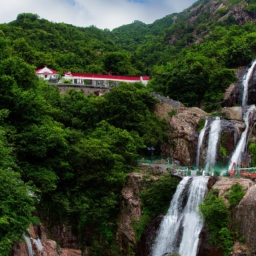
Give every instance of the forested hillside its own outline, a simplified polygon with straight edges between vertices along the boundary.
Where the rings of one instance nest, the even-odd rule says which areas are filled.
[[[158,151],[163,142],[168,140],[166,122],[155,115],[154,110],[157,101],[149,95],[150,90],[180,101],[187,106],[199,106],[209,111],[218,109],[221,105],[225,89],[236,80],[234,69],[249,64],[256,54],[256,0],[241,1],[229,0],[216,1],[200,0],[182,13],[169,15],[148,25],[139,21],[117,28],[112,31],[99,29],[95,27],[82,28],[62,23],[53,23],[42,18],[35,14],[20,14],[15,21],[0,25],[0,139],[1,156],[0,165],[1,180],[0,199],[0,255],[8,255],[13,242],[19,240],[23,232],[29,224],[38,222],[39,217],[50,223],[64,222],[73,227],[74,232],[80,239],[80,249],[90,246],[92,255],[119,255],[114,241],[116,226],[116,220],[121,200],[120,193],[128,173],[132,171],[138,155],[145,153],[146,146],[155,146]],[[45,65],[62,73],[65,71],[106,74],[110,71],[115,75],[151,75],[151,80],[147,88],[140,84],[122,84],[101,97],[86,96],[81,92],[71,90],[64,95],[60,95],[58,88],[36,78],[35,69]]]

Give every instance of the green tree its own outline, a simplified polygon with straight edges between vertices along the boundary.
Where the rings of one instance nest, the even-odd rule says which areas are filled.
[[[228,227],[230,217],[230,213],[228,208],[222,198],[218,197],[218,190],[211,189],[209,193],[205,196],[204,202],[199,205],[199,209],[204,219],[206,227],[210,231],[211,243],[222,249],[225,256],[229,255],[232,250],[233,241]]]

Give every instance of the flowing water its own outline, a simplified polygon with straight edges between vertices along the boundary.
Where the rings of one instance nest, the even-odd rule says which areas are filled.
[[[249,82],[253,74],[256,63],[256,59],[255,62],[254,60],[251,66],[248,70],[244,77],[243,84],[243,91],[242,106],[243,106],[247,105],[248,95],[248,88]]]
[[[208,171],[210,167],[212,167],[215,165],[216,161],[217,146],[218,144],[221,128],[221,122],[220,117],[216,117],[216,119],[211,123],[210,128],[208,143],[208,147],[207,151],[206,162],[205,170]]]
[[[34,256],[31,242],[30,237],[29,237],[24,234],[23,235],[23,236],[25,240],[28,250],[29,256]]]
[[[256,110],[255,105],[251,105],[245,114],[243,119],[246,125],[246,128],[242,134],[240,139],[233,154],[231,158],[230,164],[228,170],[232,170],[233,168],[234,162],[236,166],[240,166],[241,164],[242,159],[241,158],[243,152],[245,151],[247,143],[248,138],[248,134],[250,126],[249,124],[252,116],[252,113]]]
[[[38,237],[37,239],[33,239],[33,242],[36,246],[38,251],[42,251],[43,250],[43,246],[40,239]]]
[[[196,256],[198,248],[199,235],[203,226],[203,222],[198,213],[198,205],[202,202],[207,189],[208,177],[199,176],[193,178],[187,177],[183,178],[176,190],[169,209],[160,226],[152,251],[152,256],[161,256],[166,253],[178,253],[182,256]]]
[[[205,123],[203,129],[201,130],[199,135],[197,149],[197,155],[196,162],[196,166],[199,167],[200,161],[200,152],[203,140],[207,126],[208,122],[207,118],[205,121]]]

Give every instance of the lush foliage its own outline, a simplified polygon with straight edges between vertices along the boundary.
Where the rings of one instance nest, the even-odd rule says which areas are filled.
[[[237,183],[233,185],[232,185],[229,190],[229,193],[227,195],[228,200],[230,205],[230,207],[235,207],[241,200],[245,194],[245,192],[243,188],[243,186],[238,183]]]
[[[255,166],[256,164],[256,143],[253,142],[249,142],[249,151],[251,155],[251,166]]]
[[[135,232],[137,241],[139,240],[146,226],[150,220],[160,214],[166,214],[167,210],[168,210],[171,199],[176,190],[177,185],[179,184],[180,180],[179,178],[175,177],[168,173],[160,177],[158,181],[153,181],[147,174],[144,178],[144,187],[139,196],[142,200],[143,214],[139,219],[133,219],[133,228]]]
[[[34,211],[50,223],[55,223],[63,222],[71,226],[80,239],[80,248],[90,246],[95,255],[100,255],[99,250],[106,255],[115,255],[114,237],[116,226],[116,220],[121,200],[121,190],[125,182],[127,174],[132,171],[139,152],[145,148],[148,143],[152,143],[157,149],[166,137],[166,123],[153,114],[154,107],[157,102],[141,84],[132,85],[124,84],[101,97],[91,96],[86,96],[81,92],[70,90],[64,95],[60,95],[58,88],[36,79],[34,67],[25,62],[22,56],[7,56],[4,60],[0,61],[0,92],[1,96],[0,103],[0,146],[2,154],[0,162],[0,169],[2,182],[0,219],[2,224],[1,229],[0,247],[7,253],[13,242],[19,239],[30,223],[35,222],[31,215]]]
[[[163,175],[157,182],[153,182],[152,180],[145,181],[146,189],[142,190],[140,194],[140,197],[142,201],[143,205],[143,211],[151,216],[155,216],[159,214],[166,214],[167,211],[173,194],[175,193],[176,189],[177,186],[180,181],[180,179],[176,177],[174,177],[170,174]]]
[[[29,224],[37,222],[37,218],[32,216],[35,209],[34,204],[34,199],[30,197],[29,193],[33,191],[31,186],[29,184],[25,184],[21,179],[19,172],[12,171],[17,167],[13,158],[11,155],[12,153],[12,147],[7,142],[5,135],[4,129],[0,126],[0,148],[1,152],[0,169],[0,199],[1,203],[0,208],[0,254],[4,256],[8,256],[11,248],[14,241],[17,241],[21,239],[21,235],[27,228]]]
[[[199,205],[200,212],[201,212],[205,222],[206,226],[210,232],[211,238],[211,242],[218,247],[222,249],[225,256],[229,255],[232,250],[233,241],[230,232],[228,228],[230,213],[228,208],[222,198],[218,197],[218,190],[214,190],[212,189],[206,196],[203,203]]]
[[[209,110],[217,110],[221,105],[225,89],[235,80],[234,69],[242,65],[247,65],[256,55],[256,28],[254,23],[238,25],[232,15],[224,19],[230,7],[242,1],[229,0],[225,8],[219,9],[214,16],[207,11],[210,1],[198,0],[190,9],[178,14],[171,14],[148,25],[138,21],[111,31],[98,29],[93,26],[86,28],[80,28],[62,23],[52,23],[35,14],[27,13],[19,14],[16,20],[7,24],[0,24],[0,147],[1,151],[0,168],[2,182],[0,218],[0,254],[5,256],[13,241],[21,237],[22,233],[30,223],[34,222],[33,214],[35,210],[46,220],[56,223],[60,220],[73,227],[80,239],[81,249],[89,245],[93,255],[119,255],[113,245],[117,215],[121,201],[120,192],[127,174],[132,170],[139,152],[143,152],[148,145],[153,145],[157,150],[167,138],[167,123],[152,113],[157,101],[149,95],[148,88],[182,102],[188,106],[199,106]],[[60,95],[58,88],[37,80],[34,70],[45,65],[62,73],[65,71],[122,75],[151,75],[152,79],[147,89],[141,84],[123,84],[101,97],[86,96],[81,92],[70,90],[64,95]],[[228,253],[231,246],[230,235],[227,228],[229,213],[223,201],[212,190],[200,208],[212,235],[212,241]],[[144,206],[145,217],[137,229],[140,234],[149,216],[165,212],[179,180],[167,175],[153,185],[149,182],[141,195]],[[233,187],[229,194],[230,205],[234,206],[240,199],[243,193],[239,187]],[[247,0],[248,5],[246,11],[253,17],[255,10],[255,0]],[[251,142],[252,163],[256,163],[255,145]],[[195,9],[202,3],[202,9]],[[224,147],[221,154],[225,156]]]

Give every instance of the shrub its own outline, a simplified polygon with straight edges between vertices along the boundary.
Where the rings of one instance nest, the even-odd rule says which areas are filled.
[[[176,177],[171,176],[171,174],[166,174],[159,179],[159,181],[155,182],[150,181],[146,183],[146,189],[142,190],[140,194],[140,198],[142,199],[143,207],[144,212],[146,212],[151,216],[155,216],[159,214],[165,214],[169,208],[169,204],[171,200],[172,196],[175,192],[177,186],[180,181],[180,179]]]
[[[233,241],[229,230],[226,226],[225,228],[222,228],[219,232],[219,239],[221,243],[220,242],[219,246],[223,251],[223,255],[226,256],[230,255],[231,251],[232,253]]]
[[[222,146],[220,146],[220,154],[223,160],[225,158],[227,154],[227,150]]]
[[[198,125],[197,131],[200,132],[204,127],[205,123],[205,119],[200,119]]]
[[[228,200],[230,204],[230,207],[235,207],[241,200],[245,194],[245,192],[243,188],[243,186],[238,183],[237,183],[233,185],[232,185],[227,196]]]
[[[199,205],[199,209],[204,219],[206,226],[210,232],[211,242],[223,251],[223,255],[225,256],[229,255],[232,249],[233,242],[231,236],[228,226],[229,221],[230,213],[227,206],[222,198],[218,197],[218,190],[212,189],[207,195],[204,200],[204,202]]]
[[[220,17],[225,16],[223,15],[227,14],[228,10],[225,8],[220,8],[217,12],[217,13],[219,16]]]

